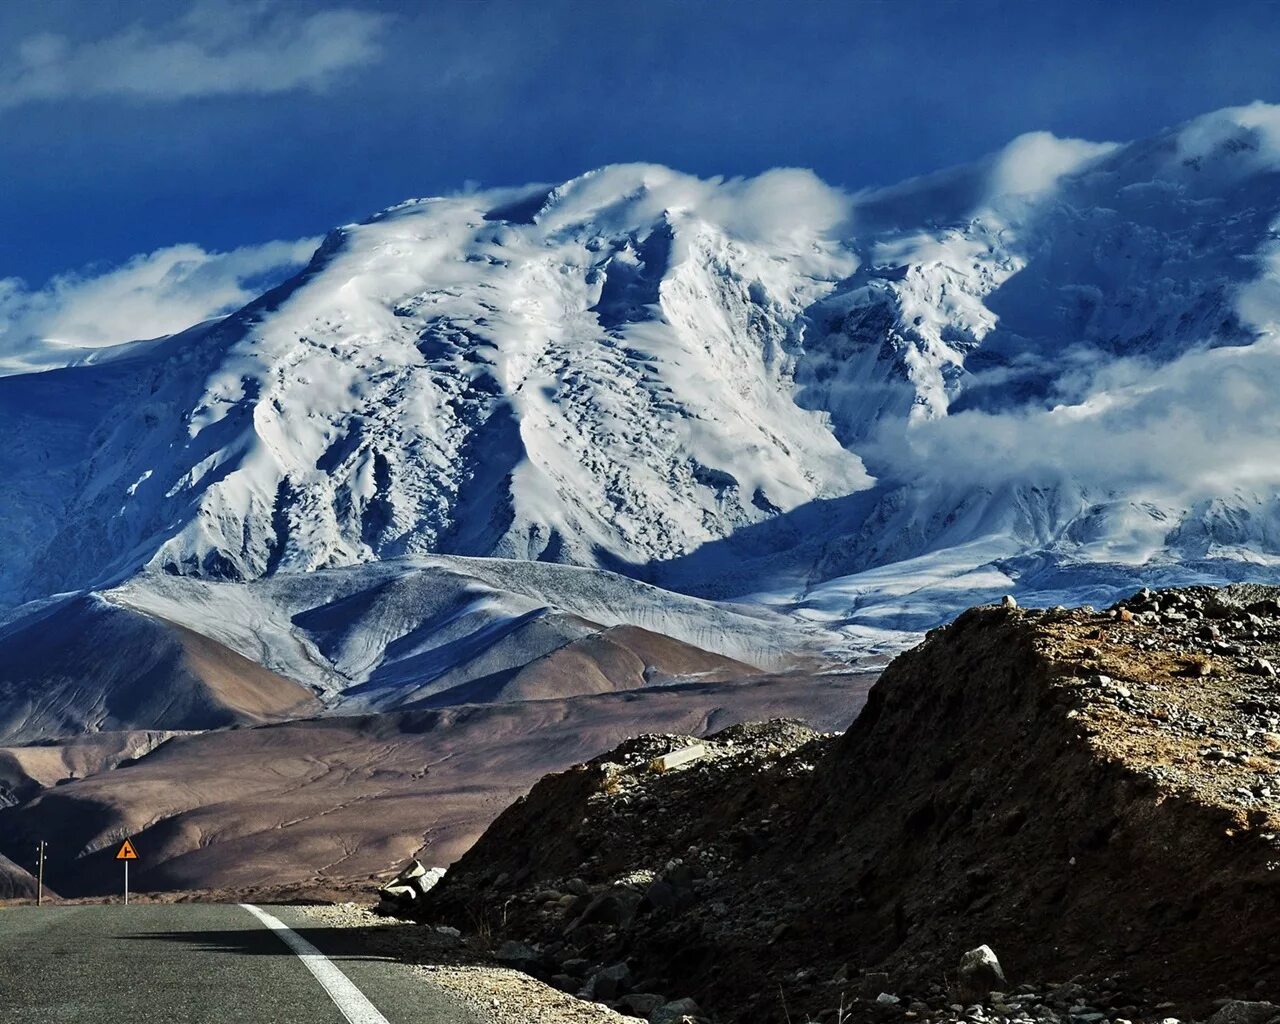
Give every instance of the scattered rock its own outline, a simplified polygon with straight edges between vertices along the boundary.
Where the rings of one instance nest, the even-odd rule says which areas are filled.
[[[1245,670],[1251,673],[1268,677],[1269,678],[1276,678],[1277,672],[1274,666],[1269,660],[1261,658],[1255,658],[1248,661],[1245,666]]]
[[[890,974],[883,972],[869,972],[862,977],[861,984],[861,994],[867,998],[872,998],[875,994],[885,991],[890,983]]]
[[[651,771],[659,773],[666,772],[685,765],[706,756],[706,747],[702,744],[693,744],[654,758],[649,765]]]
[[[1003,970],[995,953],[989,946],[983,945],[965,953],[961,959],[957,974],[959,991],[961,1000],[967,1002],[979,1002],[987,998],[993,990],[1002,990],[1006,988],[1006,980]]]
[[[631,1014],[647,1019],[659,1007],[667,1003],[664,996],[652,993],[629,993],[618,1000],[621,1009]]]
[[[516,940],[507,940],[502,943],[495,952],[495,959],[499,962],[519,970],[527,970],[538,962],[538,957],[535,951],[527,944]]]
[[[1280,1018],[1280,1006],[1267,1002],[1254,1002],[1238,1000],[1229,1000],[1209,1018],[1208,1024],[1270,1024]]]
[[[398,872],[394,879],[379,890],[380,900],[384,908],[392,912],[404,911],[429,892],[445,877],[447,869],[443,867],[428,868],[414,858]]]

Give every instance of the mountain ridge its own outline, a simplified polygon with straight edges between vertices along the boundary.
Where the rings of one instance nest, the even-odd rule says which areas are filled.
[[[15,440],[0,462],[12,486],[0,500],[0,605],[122,583],[138,571],[239,581],[432,553],[558,562],[616,571],[678,591],[758,601],[866,636],[916,620],[880,583],[900,567],[898,589],[971,603],[999,590],[1044,590],[1043,578],[1113,574],[1120,588],[1138,568],[1223,580],[1265,573],[1280,550],[1280,517],[1265,449],[1280,427],[1265,405],[1266,382],[1280,377],[1275,325],[1280,322],[1280,111],[1261,104],[1217,112],[1134,144],[1089,143],[1032,132],[983,162],[851,196],[800,170],[775,170],[751,179],[700,179],[649,164],[607,166],[566,182],[409,201],[330,233],[302,272],[226,319],[60,370],[0,379],[0,430]]]

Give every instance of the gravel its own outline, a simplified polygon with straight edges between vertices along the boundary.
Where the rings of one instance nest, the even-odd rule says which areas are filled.
[[[501,966],[483,952],[473,949],[455,935],[413,925],[376,914],[364,906],[350,903],[305,908],[322,926],[358,930],[367,941],[369,955],[385,957],[406,963],[423,976],[423,982],[445,990],[496,1024],[635,1024],[637,1018],[620,1014],[599,1003],[582,1001],[512,968]]]

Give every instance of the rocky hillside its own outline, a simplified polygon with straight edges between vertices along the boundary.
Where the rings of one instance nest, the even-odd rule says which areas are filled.
[[[645,736],[540,784],[504,813],[418,910],[423,916],[492,938],[501,955],[561,985],[645,1014],[685,997],[715,1020],[838,1020],[841,1005],[857,1019],[950,1019],[981,998],[990,1017],[1097,1022],[1179,1013],[1204,1018],[1226,997],[1280,998],[1280,684],[1280,590],[1244,587],[1142,593],[1107,611],[974,608],[890,665],[850,730],[835,737],[785,723],[729,729],[700,742],[688,736]],[[973,969],[958,974],[963,955],[986,943],[1004,966],[975,987]]]

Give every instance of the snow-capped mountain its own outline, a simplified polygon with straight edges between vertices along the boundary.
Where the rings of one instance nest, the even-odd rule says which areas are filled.
[[[844,494],[870,483],[857,456],[839,445],[820,411],[797,408],[791,378],[805,310],[855,265],[849,251],[802,226],[768,239],[744,238],[676,202],[683,192],[714,205],[733,192],[654,167],[621,167],[590,174],[560,187],[412,202],[331,234],[303,274],[231,317],[90,365],[3,381],[0,404],[5,434],[21,441],[3,457],[6,478],[19,482],[0,500],[10,542],[2,577],[9,601],[91,584],[140,568],[236,580],[434,551],[623,566],[664,559],[813,499]],[[809,176],[783,174],[781,188],[827,191]]]
[[[982,163],[849,197],[802,171],[775,171],[747,181],[701,180],[648,164],[608,167],[564,183],[412,201],[330,234],[303,272],[230,317],[44,373],[0,378],[0,603],[120,583],[138,570],[234,582],[432,553],[546,561],[609,569],[686,592],[758,599],[841,626],[917,628],[962,601],[1006,590],[1090,595],[1129,584],[1136,573],[1248,574],[1280,552],[1275,384],[1280,383],[1280,109],[1258,105],[1212,114],[1149,140],[1118,146],[1026,135]]]

